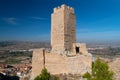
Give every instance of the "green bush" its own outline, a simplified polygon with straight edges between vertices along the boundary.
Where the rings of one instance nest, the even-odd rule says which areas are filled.
[[[83,75],[83,78],[87,78],[87,80],[113,80],[113,72],[109,70],[109,67],[107,63],[105,62],[103,62],[99,59],[97,59],[92,65],[92,73],[91,74],[89,73],[88,72]]]
[[[83,75],[83,78],[87,78],[87,80],[91,80],[91,74],[87,72]]]
[[[50,78],[50,74],[47,70],[46,68],[43,68],[40,75],[39,75],[33,80],[49,80]]]
[[[54,75],[50,75],[50,74],[47,70],[46,68],[43,68],[40,75],[39,75],[33,80],[59,80],[59,78],[58,77]]]

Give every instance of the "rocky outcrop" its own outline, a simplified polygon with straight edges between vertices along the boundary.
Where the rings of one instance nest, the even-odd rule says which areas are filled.
[[[120,57],[118,58],[113,59],[111,62],[109,62],[110,69],[113,70],[114,74],[114,76],[115,80],[120,80]]]

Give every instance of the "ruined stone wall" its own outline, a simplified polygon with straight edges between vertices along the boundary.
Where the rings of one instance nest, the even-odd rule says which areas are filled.
[[[82,43],[80,45],[80,52],[85,55],[87,55],[88,52],[87,51],[86,44]]]
[[[40,74],[41,70],[44,66],[43,65],[43,49],[36,49],[33,51],[32,62],[32,67],[31,80],[34,80],[35,77]]]
[[[87,55],[88,53],[86,46],[86,44],[84,43],[73,43],[73,47],[72,51],[73,53],[71,54],[76,54],[76,47],[79,47],[79,53],[83,55]]]
[[[92,56],[90,55],[85,55],[87,56],[83,55],[75,55],[77,56],[70,57],[66,57],[67,59],[67,65],[66,63],[68,70],[69,68],[68,73],[77,74],[81,74],[82,75],[86,72],[91,72]]]
[[[50,73],[53,74],[59,74],[63,73],[70,74],[68,73],[75,74],[82,74],[88,71],[89,73],[91,69],[92,60],[92,56],[90,55],[85,55],[87,56],[83,55],[78,55],[69,57],[65,56],[62,56],[58,54],[50,53],[45,53],[45,66]],[[33,79],[38,75],[39,75],[44,66],[43,65],[43,49],[36,49],[36,51],[35,49],[33,53],[32,64],[32,71],[31,78]]]

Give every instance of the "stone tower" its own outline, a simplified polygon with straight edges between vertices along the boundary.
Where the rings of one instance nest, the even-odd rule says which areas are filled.
[[[54,11],[51,15],[51,43],[52,51],[67,51],[65,50],[69,51],[72,51],[73,45],[73,43],[76,43],[76,17],[74,13],[74,9],[71,7],[67,6],[63,4],[63,5],[60,6],[62,7],[54,8]]]

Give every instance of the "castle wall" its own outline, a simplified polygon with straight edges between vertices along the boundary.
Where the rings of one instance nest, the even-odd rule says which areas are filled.
[[[88,53],[86,46],[86,44],[84,43],[73,43],[73,47],[72,50],[73,54],[76,54],[76,47],[80,48],[79,49],[79,53],[85,55],[89,54]]]
[[[82,54],[87,55],[88,52],[87,51],[86,44],[82,43],[81,45],[80,43],[80,51]]]
[[[45,66],[50,73],[53,74],[62,74],[60,73],[64,74],[62,73],[70,74],[68,73],[75,74],[81,74],[81,75],[86,72],[88,71],[89,73],[91,69],[92,59],[91,55],[85,55],[87,56],[83,55],[78,55],[69,57],[65,56],[57,55],[59,54],[49,53],[45,53]],[[32,64],[33,68],[32,69],[32,74],[31,78],[33,79],[38,75],[39,75],[41,71],[44,67],[43,62],[44,61],[43,57],[42,53],[43,55],[43,49],[36,49],[36,51],[35,49],[33,53]]]
[[[43,62],[43,49],[36,49],[33,51],[32,62],[32,67],[31,80],[34,80],[35,77],[40,74],[42,68],[44,67]]]

